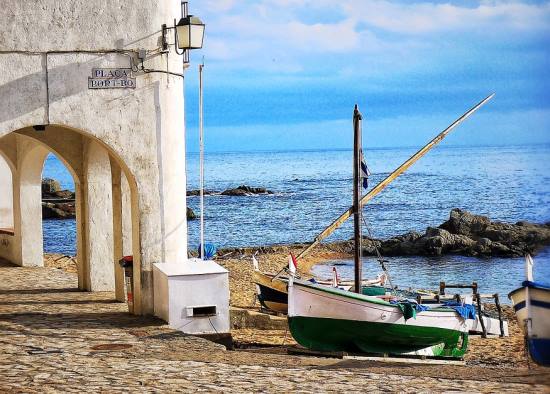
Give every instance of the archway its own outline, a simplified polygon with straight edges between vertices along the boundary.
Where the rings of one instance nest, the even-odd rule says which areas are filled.
[[[14,238],[14,212],[13,197],[14,165],[10,159],[0,150],[0,185],[4,185],[0,190],[0,258],[12,261],[14,258],[12,251],[12,246]]]
[[[45,158],[42,174],[42,214],[44,253],[55,255],[55,259],[59,259],[63,256],[76,257],[76,212],[75,185],[73,176],[63,163],[55,154],[51,153]]]
[[[119,301],[125,301],[123,269],[116,263],[125,253],[134,255],[135,314],[141,313],[140,284],[139,225],[135,179],[116,153],[105,144],[83,131],[61,125],[50,125],[44,131],[29,127],[17,130],[0,139],[0,153],[15,155],[15,161],[13,181],[14,241],[11,246],[13,254],[11,261],[22,266],[43,265],[41,186],[43,163],[50,151],[66,166],[73,178],[75,187],[78,278],[79,289],[91,291],[114,291]]]
[[[13,212],[13,169],[11,164],[0,152],[0,185],[4,185],[0,189],[0,230],[7,231],[13,230],[14,221]]]

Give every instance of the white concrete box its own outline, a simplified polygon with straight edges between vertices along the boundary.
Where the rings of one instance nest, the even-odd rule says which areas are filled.
[[[204,261],[197,259],[190,259],[182,263],[157,263],[153,265],[154,295],[154,312],[156,316],[166,321],[171,328],[190,334],[222,334],[229,333],[230,329],[229,302],[229,272],[213,261]]]

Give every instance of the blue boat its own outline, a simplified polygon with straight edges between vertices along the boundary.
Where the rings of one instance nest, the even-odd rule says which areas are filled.
[[[530,255],[526,255],[526,278],[521,287],[509,293],[508,297],[512,300],[515,312],[519,322],[525,334],[529,353],[534,362],[540,365],[546,366],[550,366],[550,285],[535,282],[532,273],[533,261]]]

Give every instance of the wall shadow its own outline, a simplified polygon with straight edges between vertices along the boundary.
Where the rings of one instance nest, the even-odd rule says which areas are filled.
[[[81,329],[85,330],[96,329],[100,330],[109,327],[125,329],[128,328],[138,328],[146,326],[163,326],[167,324],[163,321],[154,317],[133,316],[126,312],[69,313],[23,312],[25,313],[16,313],[0,314],[0,322],[11,323],[24,327],[32,332],[34,330],[41,330],[49,328],[62,327],[66,329]]]

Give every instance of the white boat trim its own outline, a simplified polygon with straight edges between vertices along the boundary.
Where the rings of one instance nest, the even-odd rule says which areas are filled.
[[[294,280],[289,286],[289,317],[305,317],[335,319],[381,323],[423,327],[434,327],[458,331],[467,333],[469,328],[468,322],[452,309],[438,309],[418,312],[415,318],[405,320],[401,311],[397,306],[370,296],[364,296],[339,290],[333,288],[329,289],[302,281]]]

